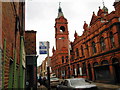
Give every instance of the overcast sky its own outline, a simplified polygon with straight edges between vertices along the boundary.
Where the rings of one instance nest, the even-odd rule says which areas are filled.
[[[55,28],[54,30],[55,22],[55,18],[57,18],[59,5],[59,2],[61,2],[61,6],[64,16],[68,21],[68,26],[70,42],[74,40],[74,37],[75,29],[79,36],[83,33],[83,29],[84,21],[86,21],[89,25],[93,12],[95,12],[96,16],[99,9],[99,5],[102,9],[103,7],[103,1],[101,0],[27,0],[26,5],[26,24],[25,26],[26,30],[33,30],[37,31],[37,39],[36,37],[37,43],[37,54],[39,57],[37,61],[38,65],[39,66],[43,60],[44,60],[47,55],[39,55],[39,45],[39,41],[49,41],[50,43],[50,56],[52,56],[52,47],[55,46]],[[104,5],[108,8],[109,12],[114,11],[114,9],[113,4],[115,0],[104,0]]]

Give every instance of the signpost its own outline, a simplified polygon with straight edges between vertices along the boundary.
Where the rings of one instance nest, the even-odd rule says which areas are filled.
[[[39,42],[39,53],[42,54],[47,54],[47,59],[48,59],[47,64],[48,66],[47,67],[47,71],[48,85],[48,90],[50,90],[50,66],[49,53],[49,42],[47,41],[42,41],[44,42]]]

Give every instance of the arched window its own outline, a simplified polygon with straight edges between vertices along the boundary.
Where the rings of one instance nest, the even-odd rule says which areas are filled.
[[[84,55],[83,46],[81,44],[81,51],[83,57]]]
[[[76,50],[76,57],[79,57],[79,51],[77,47]]]
[[[96,45],[94,41],[93,40],[92,45],[93,54],[96,53]]]
[[[111,48],[114,48],[115,46],[114,37],[112,32],[110,32],[110,38]]]
[[[100,46],[102,51],[104,51],[106,47],[104,42],[104,38],[102,36],[100,39]]]
[[[61,33],[65,32],[65,27],[63,26],[60,27],[60,32],[63,32]]]
[[[62,56],[62,63],[64,63],[64,56]]]

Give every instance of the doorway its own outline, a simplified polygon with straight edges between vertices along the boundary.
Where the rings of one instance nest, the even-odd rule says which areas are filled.
[[[89,80],[93,81],[92,80],[92,73],[90,64],[88,64],[88,68]]]

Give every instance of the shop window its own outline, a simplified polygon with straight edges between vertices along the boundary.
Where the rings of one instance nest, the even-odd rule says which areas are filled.
[[[97,53],[96,52],[96,45],[94,41],[92,42],[92,46],[93,54]]]
[[[115,47],[115,43],[113,34],[114,33],[110,32],[110,38],[111,48],[114,48]]]
[[[73,64],[73,75],[75,75],[75,66]]]
[[[100,46],[102,51],[104,51],[106,47],[105,45],[104,38],[102,36],[100,39]]]
[[[83,75],[84,75],[88,74],[86,72],[86,66],[85,62],[81,64],[83,65],[82,71]]]

